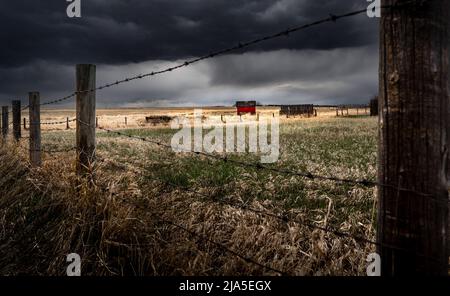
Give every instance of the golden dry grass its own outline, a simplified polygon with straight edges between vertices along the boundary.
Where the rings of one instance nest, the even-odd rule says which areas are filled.
[[[83,261],[82,272],[86,275],[276,275],[277,273],[248,262],[219,248],[203,238],[208,238],[244,256],[291,275],[365,275],[366,256],[374,250],[374,246],[311,228],[300,223],[286,222],[227,204],[245,205],[263,212],[286,215],[298,221],[313,221],[314,225],[323,227],[329,225],[337,230],[372,239],[374,235],[375,193],[373,189],[339,184],[327,181],[312,181],[242,168],[236,168],[187,155],[175,155],[150,145],[99,133],[98,138],[98,152],[100,161],[94,172],[95,184],[78,179],[74,173],[75,153],[71,152],[54,155],[44,155],[44,166],[38,170],[26,167],[26,152],[10,142],[0,148],[0,196],[0,274],[7,275],[20,274],[63,275],[65,271],[65,255],[74,252],[80,254]],[[317,174],[338,176],[344,178],[374,178],[376,155],[375,146],[376,120],[364,118],[336,119],[320,113],[318,118],[285,120],[281,128],[281,158],[278,166],[296,169],[307,169]],[[48,147],[71,147],[74,139],[73,131],[48,132],[44,136],[44,145]],[[173,132],[163,128],[149,130],[128,128],[126,132],[167,140]],[[202,237],[195,236],[161,220],[168,220],[189,229]],[[103,116],[122,116],[123,110],[107,111]],[[167,185],[167,181],[183,186],[175,187]],[[185,184],[194,191],[183,190]],[[252,156],[243,156],[248,161]]]

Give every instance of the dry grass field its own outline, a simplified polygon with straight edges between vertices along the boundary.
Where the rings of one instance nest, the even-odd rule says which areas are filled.
[[[43,168],[31,169],[26,165],[26,138],[18,145],[8,141],[0,149],[0,179],[0,251],[8,256],[0,258],[0,274],[65,275],[65,255],[74,252],[80,254],[83,260],[82,271],[83,275],[274,275],[278,273],[238,257],[218,246],[213,241],[245,257],[289,275],[365,275],[367,255],[374,251],[374,246],[357,240],[312,228],[308,225],[324,227],[373,240],[376,214],[375,189],[323,180],[314,180],[240,166],[187,153],[177,154],[156,145],[97,130],[98,163],[93,173],[95,179],[92,183],[78,179],[74,173],[75,151],[43,155]],[[335,118],[335,110],[322,108],[316,118],[282,118],[280,129],[280,161],[270,166],[341,178],[374,180],[376,175],[377,125],[375,117],[359,116],[351,109],[351,116]],[[98,110],[99,126],[170,144],[171,137],[176,131],[164,125],[154,126],[145,122],[145,116],[191,114],[193,109],[178,109],[112,110]],[[75,145],[74,122],[67,131],[64,125],[43,127],[43,150],[69,149]],[[44,110],[41,121],[58,121],[75,115],[68,110]],[[230,108],[212,108],[204,111],[207,117],[234,113]],[[255,163],[259,158],[251,154],[231,154],[229,158]],[[260,215],[257,211],[290,218],[284,222],[269,215]],[[174,222],[193,232],[188,232],[166,221]],[[278,110],[266,108],[261,111],[270,114]]]

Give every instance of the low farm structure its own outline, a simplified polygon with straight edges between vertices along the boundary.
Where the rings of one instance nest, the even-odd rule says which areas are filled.
[[[314,108],[314,105],[310,104],[304,104],[302,105],[280,105],[280,115],[293,116],[304,116],[311,117],[316,115],[316,112]]]
[[[256,101],[237,101],[236,104],[237,111],[237,115],[241,115],[249,113],[252,115],[255,115],[256,113]]]
[[[168,116],[147,116],[146,118],[146,122],[154,125],[161,124],[169,124],[172,119],[172,117]]]

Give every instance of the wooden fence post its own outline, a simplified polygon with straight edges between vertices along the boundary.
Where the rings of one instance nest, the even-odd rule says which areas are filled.
[[[2,106],[2,135],[4,139],[7,137],[9,126],[9,107],[7,106]]]
[[[125,125],[127,125],[127,117],[125,117]]]
[[[70,128],[69,121],[69,117],[67,117],[66,120],[66,129],[69,130]]]
[[[448,89],[449,20],[450,0],[434,0],[433,1],[417,2],[396,9],[384,10],[380,24],[381,45],[380,50],[379,110],[380,140],[379,147],[378,182],[390,186],[380,186],[378,192],[378,223],[377,240],[379,244],[378,252],[381,257],[381,271],[383,276],[429,275],[448,276],[448,250],[447,246],[449,234],[448,225],[448,181],[445,175],[446,161],[450,146],[448,134],[450,130],[450,99]],[[405,1],[397,0],[383,0],[381,6],[401,4]]]
[[[19,100],[13,100],[12,103],[13,126],[13,131],[14,139],[17,141],[19,141],[21,137],[21,101]]]
[[[30,158],[31,165],[36,167],[41,166],[41,136],[40,113],[40,96],[39,92],[29,92],[29,118],[30,122],[29,127],[30,136],[29,140]]]
[[[23,126],[24,130],[27,130],[26,122],[26,118],[23,118]]]
[[[95,133],[96,101],[95,86],[96,88],[96,66],[89,64],[79,64],[76,68],[76,83],[77,87],[76,104],[76,135],[77,157],[77,173],[80,177],[92,172],[92,168],[95,163],[96,137]]]

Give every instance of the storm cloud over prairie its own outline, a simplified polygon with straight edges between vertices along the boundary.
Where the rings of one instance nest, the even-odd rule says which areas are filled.
[[[0,54],[0,101],[5,104],[16,97],[26,101],[27,91],[41,91],[43,100],[57,98],[73,92],[75,63],[93,63],[97,65],[97,85],[134,75],[151,72],[226,47],[328,16],[331,13],[339,14],[368,6],[365,0],[340,1],[268,0],[248,1],[226,0],[156,0],[148,1],[126,0],[81,0],[82,18],[67,18],[66,11],[68,2],[61,0],[33,1],[2,1],[0,22],[3,45]],[[377,92],[378,43],[377,20],[363,15],[322,25],[293,34],[287,37],[270,41],[169,73],[107,89],[97,93],[99,107],[129,106],[219,105],[232,103],[237,99],[253,99],[267,104],[300,103],[332,104],[337,103],[364,103]]]

